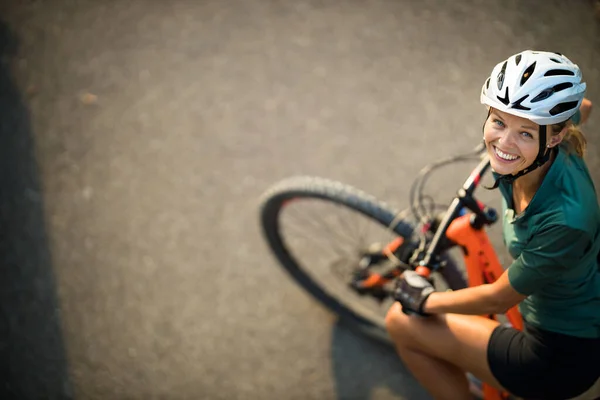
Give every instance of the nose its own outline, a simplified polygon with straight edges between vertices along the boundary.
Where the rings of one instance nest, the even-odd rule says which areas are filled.
[[[504,147],[506,149],[507,149],[515,145],[516,137],[516,136],[513,132],[508,129],[505,129],[500,136],[498,140],[498,143]]]

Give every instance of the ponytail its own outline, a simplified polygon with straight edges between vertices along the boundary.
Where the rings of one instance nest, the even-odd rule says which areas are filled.
[[[570,120],[559,124],[552,125],[552,135],[560,133],[565,126],[567,126],[567,131],[564,136],[562,142],[563,146],[569,154],[575,153],[580,157],[584,156],[586,151],[587,141],[582,131],[580,130],[579,125],[574,125]]]

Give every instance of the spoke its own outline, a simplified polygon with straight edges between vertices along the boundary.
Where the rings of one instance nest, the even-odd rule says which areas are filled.
[[[292,216],[297,219],[307,223],[311,225],[317,232],[321,232],[325,230],[329,233],[328,238],[331,243],[338,245],[338,249],[342,242],[347,245],[349,237],[344,237],[338,230],[332,229],[330,225],[326,223],[323,217],[316,216],[312,218],[307,214],[314,214],[313,210],[308,209],[302,212],[302,216],[300,216],[300,212],[295,209],[288,210],[288,215]],[[345,254],[348,250],[342,249]],[[355,239],[349,239],[354,242],[355,242]],[[337,241],[332,241],[337,239]]]
[[[361,223],[359,221],[359,239],[361,243],[366,244],[366,238],[371,236],[370,235],[370,231],[369,227],[370,227],[369,221],[364,221],[366,222],[362,223],[362,228],[364,229],[360,229],[361,227],[360,228]]]
[[[389,242],[392,235],[385,226],[376,222],[372,220],[367,219],[363,222],[357,218],[358,222],[359,242],[362,248],[370,251],[370,246],[375,243],[385,246]],[[373,234],[373,228],[375,224],[377,228],[376,234]]]
[[[336,203],[335,205],[338,210],[342,210],[346,214],[347,214],[349,218],[338,217],[341,225],[343,225],[345,232],[360,232],[359,229],[352,226],[353,224],[349,223],[349,220],[354,220],[354,221],[358,220],[357,215],[359,212],[352,210],[348,209],[348,208]],[[353,238],[353,242],[355,239],[357,242],[357,247],[360,249],[364,248],[360,235],[356,238]]]
[[[310,232],[307,233],[306,228],[300,224],[294,223],[286,224],[285,231],[292,231],[299,232],[303,238],[307,238],[308,240],[317,244],[320,248],[332,253],[337,256],[342,256],[347,252],[343,249],[340,249],[340,247],[335,245],[335,241],[333,245],[327,245],[326,241],[331,243],[331,239],[321,240],[315,237],[315,235]],[[284,236],[287,237],[287,234]]]
[[[374,220],[370,220],[366,215],[362,214],[358,211],[345,208],[340,204],[336,204],[337,208],[344,211],[348,216],[348,218],[340,218],[340,219],[348,232],[354,232],[359,233],[357,237],[352,240],[356,240],[357,248],[362,250],[366,250],[368,244],[366,240],[367,236],[362,229],[366,226],[368,227],[372,224],[378,224]],[[365,221],[361,223],[361,219],[364,219]]]
[[[328,235],[325,235],[314,230],[304,224],[296,222],[290,221],[288,229],[297,233],[300,233],[305,243],[310,242],[318,244],[321,249],[324,249],[337,256],[343,256],[348,253],[348,250],[338,243],[335,239]]]
[[[329,202],[323,202],[323,205],[332,210],[332,211],[324,213],[326,217],[333,218],[334,215],[336,215],[333,211],[336,209],[340,209],[344,210],[346,214],[353,212],[358,213],[347,207],[343,207],[337,203]],[[340,237],[344,236],[352,242],[356,242],[356,237],[351,234],[357,231],[351,228],[349,229],[345,229],[337,230],[333,231],[336,235]],[[336,220],[340,221],[344,221],[346,219],[335,216]],[[317,216],[316,220],[320,220],[324,222],[323,216]],[[327,226],[331,233],[332,232],[330,227],[328,224]]]

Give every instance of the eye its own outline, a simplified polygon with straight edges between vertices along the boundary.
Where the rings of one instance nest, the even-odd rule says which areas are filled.
[[[506,125],[503,122],[497,119],[495,119],[494,118],[493,123],[499,126],[499,127],[503,127]]]
[[[531,133],[527,132],[523,131],[525,132],[521,132],[521,135],[524,137],[529,138],[533,138],[533,135]]]

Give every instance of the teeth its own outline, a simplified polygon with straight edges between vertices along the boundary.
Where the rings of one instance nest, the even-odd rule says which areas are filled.
[[[499,157],[508,161],[510,161],[514,160],[518,158],[518,156],[516,156],[510,155],[501,151],[500,149],[496,148],[495,147],[496,153]]]

